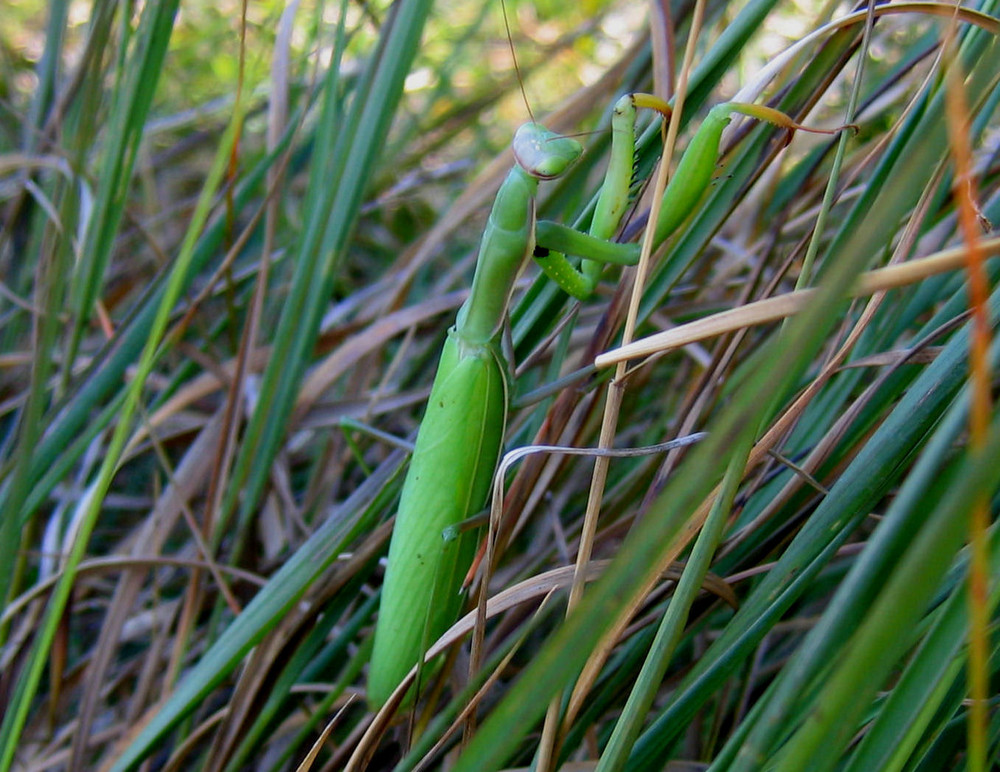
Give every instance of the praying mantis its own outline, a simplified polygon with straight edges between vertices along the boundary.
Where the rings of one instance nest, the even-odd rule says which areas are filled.
[[[628,94],[618,100],[613,111],[611,158],[588,235],[551,222],[535,222],[535,197],[540,180],[553,180],[566,172],[584,151],[580,143],[533,122],[522,125],[513,139],[515,164],[500,187],[483,234],[470,293],[447,336],[405,480],[391,542],[369,672],[368,699],[375,708],[384,704],[430,645],[456,620],[463,600],[461,588],[475,550],[474,534],[455,527],[484,508],[502,447],[511,386],[500,342],[514,285],[527,260],[533,256],[547,276],[575,298],[585,299],[593,292],[606,263],[636,264],[639,254],[636,245],[610,243],[629,204],[637,108],[649,108],[669,116],[670,105],[648,94]],[[686,149],[662,198],[653,244],[661,244],[693,212],[711,182],[723,131],[736,112],[787,128],[832,133],[840,130],[807,129],[777,110],[758,105],[731,102],[714,106]],[[583,258],[579,270],[565,257],[566,252]]]

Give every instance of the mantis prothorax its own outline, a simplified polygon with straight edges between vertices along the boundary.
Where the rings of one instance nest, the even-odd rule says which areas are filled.
[[[609,243],[627,207],[633,164],[636,107],[648,107],[669,115],[669,105],[650,95],[630,94],[617,101],[613,114],[611,159],[588,236],[555,223],[535,222],[535,198],[539,181],[553,179],[565,173],[583,152],[581,144],[532,122],[519,127],[512,144],[516,162],[498,191],[480,246],[471,291],[447,337],[403,488],[390,548],[369,673],[368,698],[373,706],[382,706],[427,648],[457,619],[462,601],[461,587],[475,549],[474,535],[454,527],[484,508],[502,445],[510,387],[500,348],[500,338],[514,284],[527,259],[534,254],[542,270],[570,294],[582,300],[591,294],[606,263],[634,264],[638,258],[637,246]],[[664,194],[654,243],[659,244],[689,216],[711,182],[723,130],[735,111],[791,129],[803,128],[779,111],[760,106],[728,103],[713,108],[685,152]],[[564,251],[585,258],[579,271],[568,262]]]

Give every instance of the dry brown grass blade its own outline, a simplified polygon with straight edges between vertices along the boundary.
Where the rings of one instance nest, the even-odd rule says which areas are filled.
[[[483,699],[496,685],[527,639],[532,628],[531,624],[523,626],[523,633],[495,669],[485,680],[476,692],[466,703],[455,720],[425,756],[421,763],[413,770],[417,772],[427,768],[435,756],[444,746],[450,736],[461,728],[465,730],[462,739],[461,748],[465,747],[475,726],[477,710]],[[542,617],[552,596],[551,593],[543,597],[534,615],[537,619]]]
[[[864,332],[875,317],[877,311],[886,299],[886,290],[874,291],[850,331],[845,333],[837,350],[830,355],[820,372],[807,387],[793,407],[802,412],[819,390],[845,362]],[[877,391],[877,386],[907,360],[899,358],[890,370],[881,374],[865,391],[834,423],[801,465],[802,474],[808,477],[814,473],[854,418]],[[934,183],[928,186],[911,216],[890,260],[890,268],[897,269],[897,275],[904,275],[914,269],[905,267],[913,264],[902,262],[905,255],[911,252],[918,235],[919,226],[926,218],[936,185],[944,171],[942,166],[935,177]],[[796,476],[790,480],[758,517],[744,529],[743,533],[749,532],[751,527],[766,521],[770,512],[777,511],[777,506],[800,487],[804,477]],[[936,333],[910,349],[911,354],[936,337]],[[731,547],[741,535],[737,534],[734,538],[730,539],[723,551]],[[955,325],[951,323],[944,326],[944,330],[949,330]],[[767,452],[772,455],[777,452],[773,448]]]
[[[459,305],[465,295],[464,291],[436,298],[421,304],[409,307],[377,321],[363,334],[352,336],[347,343],[319,363],[308,375],[300,392],[297,405],[300,412],[312,405],[333,381],[345,373],[366,355],[378,351],[391,339],[407,330]],[[148,436],[149,430],[160,427],[172,417],[191,407],[195,403],[217,392],[229,382],[237,371],[237,360],[233,359],[219,365],[216,373],[206,372],[190,380],[149,417],[148,421],[137,429],[126,452],[127,459]],[[257,347],[248,358],[247,372],[261,372],[270,357],[270,347]]]
[[[233,373],[228,385],[223,412],[223,442],[214,460],[201,525],[201,538],[207,541],[213,537],[216,514],[220,509],[236,450],[240,411],[245,402],[249,362],[256,350],[265,299],[268,292],[272,252],[280,214],[280,202],[275,193],[283,188],[287,165],[290,155],[290,150],[274,165],[267,170],[267,195],[264,204],[264,241],[258,263],[258,271],[247,318],[243,326]],[[282,13],[275,45],[271,73],[272,94],[269,101],[266,139],[268,150],[276,150],[287,123],[289,85],[288,68],[293,23],[299,4],[295,0]],[[185,599],[182,627],[195,615],[202,602],[201,575],[196,571],[192,576]],[[244,3],[242,18],[240,84],[243,76],[243,45],[245,38],[246,7]],[[232,206],[232,192],[230,188],[226,203]]]
[[[754,102],[778,73],[782,71],[789,61],[804,51],[816,45],[817,41],[836,31],[864,22],[868,16],[868,10],[860,10],[830,21],[797,41],[771,60],[754,78],[741,88],[731,101],[744,102]],[[957,16],[961,21],[975,25],[995,35],[1000,35],[1000,20],[979,11],[947,3],[931,2],[902,2],[890,4],[879,5],[872,9],[872,14],[877,17],[900,14],[914,14],[934,16],[951,20]]]
[[[885,382],[902,366],[921,362],[921,354],[928,351],[927,345],[936,338],[950,332],[967,319],[966,315],[961,315],[944,325],[911,348],[904,351],[894,352],[894,356],[883,361],[871,361],[867,366],[886,366],[886,370],[871,382],[825,433],[798,466],[807,474],[814,473],[832,450],[871,399],[876,396]],[[779,491],[757,517],[731,536],[720,550],[720,555],[724,555],[741,542],[751,532],[772,517],[804,483],[803,478],[795,476]],[[810,386],[811,394],[815,395],[818,385],[826,382],[836,369],[843,369],[841,361],[849,351],[855,339],[854,333],[860,331],[860,327],[852,332],[852,340],[845,344]],[[798,403],[803,410],[806,405],[806,399]],[[845,464],[854,454],[845,457],[841,464]]]
[[[79,572],[81,576],[119,575],[124,571],[131,569],[147,570],[158,567],[207,568],[207,564],[203,560],[166,556],[114,556],[93,558],[81,562]],[[0,616],[0,621],[7,622],[24,611],[31,602],[45,597],[60,578],[58,573],[32,586],[29,591],[11,602]],[[233,566],[219,566],[220,570],[240,581],[249,583],[258,588],[266,585],[267,579],[261,576]]]
[[[326,726],[311,748],[307,755],[296,769],[296,772],[308,772],[312,767],[320,751],[334,729],[344,715],[352,700],[348,700],[346,704],[342,706]]]
[[[409,306],[379,319],[363,332],[355,335],[314,367],[304,381],[296,402],[296,411],[300,413],[315,403],[330,385],[369,354],[380,351],[388,341],[402,333],[458,306],[468,294],[466,290],[432,298],[417,305]]]
[[[303,639],[316,624],[316,617],[324,612],[330,602],[362,568],[373,560],[384,547],[392,531],[393,520],[389,519],[368,532],[349,558],[335,562],[312,586],[297,608],[282,619],[253,650],[242,670],[229,703],[229,710],[216,734],[205,765],[205,769],[218,770],[225,769],[248,730],[258,718],[258,710],[268,697],[267,689],[275,682]]]
[[[777,296],[718,313],[672,329],[646,337],[598,356],[595,360],[596,367],[606,367],[632,359],[662,354],[681,346],[748,327],[784,319],[803,310],[815,295],[817,290],[808,289]],[[852,296],[859,297],[915,283],[933,275],[962,268],[966,257],[966,247],[955,247],[930,256],[894,265],[862,274],[852,291]],[[982,242],[983,254],[988,257],[1000,256],[1000,237]]]
[[[184,741],[175,748],[161,772],[178,772],[189,759],[190,755],[196,751],[211,733],[225,717],[229,710],[228,705],[216,711],[201,722],[186,736]]]

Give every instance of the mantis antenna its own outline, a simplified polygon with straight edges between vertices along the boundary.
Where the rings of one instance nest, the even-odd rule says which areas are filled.
[[[506,37],[511,55],[513,64],[521,95],[527,111],[531,123],[536,123],[535,118],[525,91],[524,84],[512,38],[512,34],[506,9],[506,4],[505,0],[501,0],[500,4],[506,33]]]

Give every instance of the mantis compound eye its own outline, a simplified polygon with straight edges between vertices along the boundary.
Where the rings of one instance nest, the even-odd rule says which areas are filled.
[[[583,150],[582,145],[574,139],[557,134],[536,123],[526,123],[519,128],[514,137],[512,147],[516,162],[526,172],[532,176],[544,180],[552,179],[561,176],[579,157]]]

